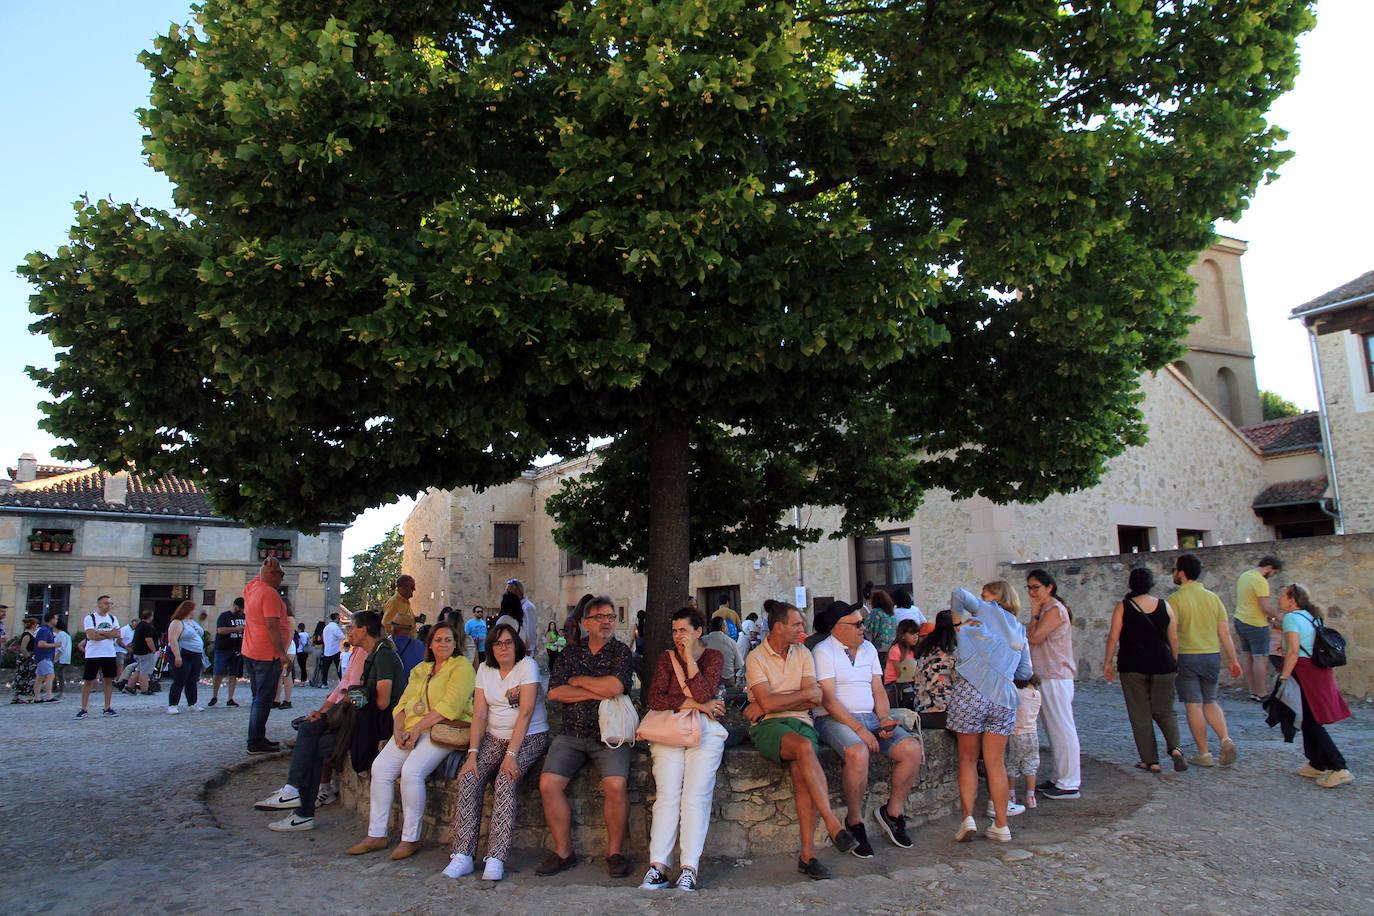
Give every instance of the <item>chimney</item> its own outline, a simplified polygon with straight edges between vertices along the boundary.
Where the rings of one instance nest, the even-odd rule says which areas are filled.
[[[15,483],[29,482],[34,481],[37,476],[37,461],[34,454],[25,452],[18,459]]]
[[[125,505],[127,501],[128,483],[128,472],[122,470],[112,474],[106,473],[104,481],[104,499],[107,504]]]

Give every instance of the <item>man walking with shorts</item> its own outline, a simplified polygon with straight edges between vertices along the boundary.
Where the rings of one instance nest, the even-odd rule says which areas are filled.
[[[75,718],[79,720],[87,719],[89,699],[97,677],[103,678],[104,705],[103,716],[116,718],[118,714],[112,707],[113,690],[116,677],[116,642],[120,636],[120,625],[118,619],[111,613],[112,599],[106,594],[97,599],[97,611],[85,615],[83,620],[84,634],[86,639],[85,660],[81,693],[81,707]]]
[[[221,681],[228,678],[227,708],[240,706],[234,699],[237,680],[242,675],[242,652],[243,636],[246,626],[244,597],[239,597],[234,600],[232,608],[222,612],[217,617],[214,642],[212,696],[206,708],[216,707],[218,700],[218,693]]]
[[[1236,584],[1235,614],[1234,625],[1237,645],[1251,700],[1261,702],[1267,692],[1270,669],[1268,658],[1271,653],[1271,638],[1281,624],[1281,616],[1270,590],[1269,579],[1282,569],[1282,562],[1274,555],[1266,555],[1259,560],[1256,568],[1248,570],[1239,577]]]
[[[1230,738],[1224,714],[1217,701],[1222,650],[1232,677],[1239,677],[1242,669],[1237,659],[1225,608],[1216,594],[1206,589],[1197,581],[1202,571],[1201,559],[1191,554],[1183,554],[1176,558],[1172,581],[1180,588],[1166,599],[1176,614],[1178,638],[1178,668],[1176,690],[1180,701],[1184,703],[1189,728],[1197,746],[1197,754],[1187,762],[1202,767],[1211,767],[1217,764],[1208,747],[1208,726],[1214,731],[1220,741],[1220,764],[1227,767],[1237,760],[1237,748]]]
[[[131,670],[126,682],[126,691],[132,695],[150,692],[150,677],[155,671],[157,655],[157,632],[152,622],[153,611],[150,607],[140,611],[139,620],[133,631],[133,636],[130,647],[133,660]]]

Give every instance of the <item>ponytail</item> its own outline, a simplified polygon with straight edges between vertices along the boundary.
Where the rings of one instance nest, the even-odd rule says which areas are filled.
[[[1320,607],[1311,601],[1310,594],[1306,587],[1297,583],[1292,583],[1285,588],[1287,592],[1298,608],[1307,612],[1315,618],[1322,618],[1322,612]]]

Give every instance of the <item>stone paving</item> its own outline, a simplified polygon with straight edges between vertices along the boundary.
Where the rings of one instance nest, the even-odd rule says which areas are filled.
[[[0,705],[0,734],[6,763],[0,798],[6,828],[0,838],[0,913],[150,911],[245,913],[445,912],[522,913],[798,912],[822,907],[869,913],[1272,912],[1283,906],[1338,913],[1374,913],[1374,776],[1368,768],[1374,745],[1374,705],[1360,703],[1354,719],[1331,729],[1357,775],[1355,784],[1327,791],[1293,775],[1302,754],[1264,726],[1257,707],[1232,693],[1224,701],[1242,756],[1235,768],[1153,776],[1131,770],[1135,756],[1118,690],[1102,685],[1083,685],[1076,705],[1087,763],[1083,801],[1051,802],[1012,821],[1012,844],[950,842],[956,819],[922,828],[915,850],[901,851],[876,841],[879,856],[870,863],[821,850],[839,877],[827,883],[802,881],[785,853],[748,863],[709,861],[703,865],[703,893],[689,899],[638,892],[631,882],[610,882],[598,860],[550,882],[533,877],[534,851],[519,851],[505,882],[485,890],[470,879],[454,884],[436,875],[446,855],[434,847],[401,864],[383,858],[349,859],[340,850],[364,831],[361,821],[338,808],[324,808],[314,833],[279,835],[264,830],[269,815],[251,811],[251,803],[283,780],[286,758],[250,758],[243,752],[246,708],[166,716],[162,698],[116,700],[121,717],[73,722],[77,699],[33,707]],[[322,691],[297,688],[295,715],[317,702]],[[289,713],[276,712],[268,730],[276,738],[289,736]],[[631,850],[637,868],[644,865],[644,850]]]

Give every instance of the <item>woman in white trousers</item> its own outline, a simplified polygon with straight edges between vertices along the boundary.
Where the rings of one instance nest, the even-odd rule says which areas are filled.
[[[640,889],[659,890],[670,886],[670,862],[675,845],[679,848],[680,873],[675,884],[677,890],[696,892],[699,862],[709,827],[714,787],[724,748],[726,730],[718,722],[726,710],[720,690],[724,660],[720,653],[701,644],[705,620],[695,608],[683,608],[674,614],[670,623],[674,648],[663,653],[655,669],[649,692],[650,710],[674,712],[693,710],[699,712],[700,741],[691,747],[655,741],[651,745],[656,792],[650,837],[650,864]]]
[[[395,709],[393,736],[372,763],[368,836],[347,850],[350,855],[364,854],[388,847],[388,828],[397,777],[400,781],[403,810],[401,841],[391,855],[391,859],[404,859],[417,852],[426,797],[425,780],[452,750],[432,743],[429,729],[440,723],[468,724],[472,716],[475,670],[461,652],[461,639],[453,625],[447,622],[431,628],[424,662],[417,664]]]
[[[1041,682],[1042,705],[1040,714],[1050,742],[1053,763],[1050,778],[1037,785],[1037,793],[1051,799],[1076,799],[1080,797],[1081,781],[1080,746],[1073,710],[1076,669],[1072,643],[1072,613],[1058,596],[1055,580],[1046,570],[1037,569],[1028,574],[1027,586],[1032,606],[1032,617],[1028,632],[1033,669]]]

